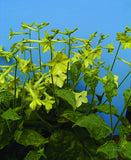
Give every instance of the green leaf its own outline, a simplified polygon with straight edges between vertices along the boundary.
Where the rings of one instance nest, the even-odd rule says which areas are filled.
[[[25,130],[21,131],[16,130],[15,134],[15,138],[16,142],[25,146],[27,146],[32,145],[37,147],[44,144],[48,143],[48,139],[47,139],[42,136],[37,132],[31,129],[23,129]]]
[[[91,69],[93,70],[87,69],[89,70],[85,72],[88,74],[85,74],[84,79],[85,84],[91,88],[93,89],[96,88],[96,87],[98,83],[98,79],[96,77],[100,76],[99,75],[99,70],[97,69]]]
[[[111,130],[102,118],[98,115],[93,113],[87,116],[84,114],[74,111],[67,111],[63,113],[62,116],[76,124],[72,125],[75,126],[77,125],[81,127],[85,127],[89,132],[91,136],[92,137],[96,139],[97,140],[102,139],[100,138],[105,138],[110,132],[111,134]]]
[[[63,89],[59,89],[57,90],[56,91],[56,95],[69,103],[73,108],[74,109],[76,109],[76,102],[74,93],[70,90]]]
[[[120,139],[119,146],[119,152],[121,156],[121,157],[126,158],[127,158],[131,159],[131,142],[130,142],[126,140],[126,136],[124,136],[124,137]]]
[[[0,101],[4,101],[7,100],[8,101],[13,99],[13,95],[9,92],[7,91],[4,91],[0,92]]]
[[[103,112],[107,114],[110,114],[110,105],[106,104],[101,104],[103,105],[99,105],[94,108],[97,109],[98,112]],[[111,107],[112,109],[112,114],[115,114],[113,115],[118,114],[118,111],[116,107],[112,105]]]
[[[84,152],[84,148],[80,142],[77,138],[78,137],[74,135],[73,132],[64,130],[58,130],[56,131],[51,135],[49,143],[45,151],[46,156],[47,154],[47,159],[52,160],[68,160],[66,159],[71,160],[86,160],[85,157]]]
[[[111,141],[107,141],[104,145],[100,146],[97,150],[97,152],[101,152],[105,154],[106,155],[105,159],[113,159],[114,157],[114,159],[118,157],[117,148],[117,147],[116,143],[112,140]]]
[[[32,150],[30,151],[29,152],[25,158],[23,159],[26,160],[40,160],[41,154],[37,153],[39,152],[37,151]]]
[[[80,75],[81,71],[80,68],[81,70],[82,65],[80,61],[78,61],[74,63],[71,65],[70,73],[70,77],[73,83],[74,84],[78,79]]]
[[[15,120],[13,121],[18,120],[22,118],[12,109],[10,108],[2,114],[1,117],[6,120]]]
[[[123,95],[124,99],[124,105],[127,106],[131,106],[131,89],[126,89],[128,90],[125,90]]]
[[[96,140],[100,140],[99,139],[107,137],[108,134],[112,132],[111,130],[105,122],[99,115],[93,113],[91,114],[87,115],[89,116],[84,116],[80,119],[77,121],[76,122],[73,126],[76,126],[77,125],[81,127],[85,127],[89,132],[91,137],[95,138]]]
[[[85,115],[81,113],[76,111],[75,112],[73,111],[65,111],[61,116],[69,120],[74,123],[76,122],[84,116]]]
[[[5,120],[1,119],[0,120],[0,150],[4,148],[5,146],[9,144],[9,143],[12,138],[12,136],[10,132],[9,133],[9,129]]]

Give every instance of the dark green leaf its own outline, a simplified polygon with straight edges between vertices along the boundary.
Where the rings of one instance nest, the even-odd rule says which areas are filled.
[[[110,132],[111,134],[111,130],[105,122],[99,115],[93,113],[87,116],[84,116],[80,119],[77,121],[76,121],[75,125],[72,126],[74,126],[77,125],[81,127],[85,127],[89,132],[91,136],[92,137],[96,139],[97,140],[102,139],[100,138],[105,138]]]
[[[43,144],[48,143],[48,139],[47,139],[42,136],[37,132],[31,129],[25,129],[22,131],[18,131],[18,129],[15,133],[15,138],[16,142],[21,144],[25,146],[27,146],[32,145],[37,147]]]
[[[104,105],[99,105],[94,108],[97,109],[98,112],[103,112],[107,114],[110,114],[110,105],[106,104],[102,104]],[[116,115],[114,114],[118,114],[118,111],[116,107],[112,105],[111,107],[112,113],[112,114]]]
[[[63,89],[59,89],[57,90],[56,91],[56,95],[69,103],[73,108],[74,110],[76,107],[76,102],[74,93],[70,90]]]
[[[84,153],[84,149],[82,145],[78,140],[76,136],[70,131],[63,130],[59,130],[57,131],[56,131],[51,135],[49,143],[45,151],[46,156],[47,154],[47,159],[54,160],[86,160]]]
[[[16,113],[16,111],[15,113],[13,109],[10,108],[2,114],[1,117],[6,120],[18,120],[22,118]]]
[[[0,120],[0,150],[4,148],[5,146],[9,144],[10,140],[12,139],[12,135],[10,134],[9,129],[5,120],[1,119]]]
[[[25,160],[40,160],[41,154],[38,153],[38,151],[31,150],[24,159]]]
[[[117,146],[115,142],[112,140],[111,141],[107,141],[104,145],[100,146],[97,150],[97,152],[101,152],[105,154],[105,156],[106,154],[105,159],[114,159],[112,158],[116,159],[118,156],[117,150]]]

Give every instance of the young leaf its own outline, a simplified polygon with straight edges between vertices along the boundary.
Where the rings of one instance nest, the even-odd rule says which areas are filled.
[[[114,159],[118,157],[117,148],[117,147],[116,143],[112,140],[110,141],[108,141],[97,149],[97,152],[100,152],[105,154],[107,156],[104,158],[109,159],[113,159],[114,157]]]
[[[80,61],[78,61],[74,63],[71,65],[70,73],[70,77],[73,83],[75,83],[78,79],[80,75],[81,71],[81,69],[82,65]]]

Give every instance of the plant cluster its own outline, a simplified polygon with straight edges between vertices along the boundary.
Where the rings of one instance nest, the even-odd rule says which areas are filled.
[[[131,127],[127,119],[123,115],[127,107],[131,105],[131,89],[125,90],[123,94],[125,105],[120,115],[118,114],[118,110],[112,103],[112,99],[118,94],[117,90],[127,77],[129,76],[130,72],[129,72],[119,85],[117,81],[119,76],[113,74],[112,71],[117,58],[131,66],[131,63],[124,60],[118,57],[118,54],[121,44],[124,49],[131,48],[131,38],[129,33],[131,30],[128,25],[123,33],[117,33],[117,40],[120,42],[114,59],[112,65],[105,67],[105,62],[100,61],[102,52],[106,51],[112,54],[114,49],[113,43],[109,44],[106,46],[102,46],[102,41],[109,36],[101,34],[96,46],[92,47],[91,43],[97,35],[97,32],[93,33],[88,39],[83,39],[72,36],[78,28],[69,31],[66,27],[64,32],[57,29],[53,29],[51,30],[53,34],[50,34],[44,29],[44,38],[39,37],[41,30],[49,24],[45,22],[40,24],[35,22],[30,25],[23,22],[22,21],[21,30],[25,30],[28,32],[14,32],[10,28],[10,33],[9,40],[17,35],[25,35],[29,37],[13,44],[10,49],[10,51],[3,51],[2,45],[0,48],[0,57],[5,57],[5,60],[9,62],[12,57],[15,62],[11,65],[0,66],[0,149],[0,153],[5,159],[12,160],[33,160],[31,159],[39,160],[43,159],[54,160],[86,160],[117,159],[120,154],[121,157],[131,159],[131,142],[127,140],[127,136],[131,133]],[[32,53],[35,48],[39,55],[39,66],[36,66],[33,62]],[[98,112],[110,115],[110,126],[97,114]],[[43,63],[41,56],[41,52],[49,54],[50,59],[47,63]],[[98,83],[103,83],[103,94],[99,96],[96,92],[96,87],[98,87]],[[120,139],[117,144],[113,139],[114,131],[118,128]],[[77,86],[83,80],[85,87],[81,92]],[[100,79],[99,73],[102,69],[106,71],[106,75]],[[38,39],[31,39],[32,32],[36,32]],[[55,48],[57,43],[60,43],[62,47],[59,51]],[[113,124],[113,115],[117,117],[117,122]],[[91,101],[90,103],[87,96],[91,95]],[[30,54],[30,58],[26,59],[26,54]],[[107,99],[103,102],[104,94]],[[18,69],[21,74],[19,78],[18,74]],[[20,79],[24,76],[24,82]],[[20,58],[23,53],[24,58]],[[35,47],[31,45],[34,43]]]

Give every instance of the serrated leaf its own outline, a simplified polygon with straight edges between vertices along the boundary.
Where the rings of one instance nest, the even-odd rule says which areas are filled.
[[[115,142],[112,140],[110,141],[108,141],[103,145],[98,148],[97,151],[98,152],[104,153],[106,155],[105,158],[107,159],[111,159],[119,157],[118,156],[117,150],[117,146]]]
[[[69,103],[73,108],[74,109],[76,109],[76,102],[74,93],[70,90],[63,89],[59,89],[57,90],[56,91],[56,95]]]
[[[10,108],[2,114],[1,117],[6,120],[15,120],[13,121],[18,120],[22,118],[12,109]]]
[[[87,115],[89,116],[84,116],[80,119],[77,121],[76,122],[73,126],[76,126],[77,125],[81,127],[85,127],[89,132],[91,137],[96,138],[94,139],[98,140],[102,138],[105,138],[108,134],[112,132],[108,125],[105,122],[99,115],[93,113],[91,114]]]
[[[107,114],[110,114],[110,105],[106,104],[101,104],[103,105],[99,105],[94,108],[97,109],[98,112],[103,112]],[[116,107],[112,105],[111,107],[112,111],[112,114],[115,114],[113,115],[118,114],[118,111]]]
[[[32,145],[37,147],[44,144],[48,143],[48,139],[47,139],[42,136],[37,132],[35,130],[29,129],[25,129],[22,131],[18,131],[18,129],[15,133],[15,138],[16,142],[25,146],[27,146]]]

